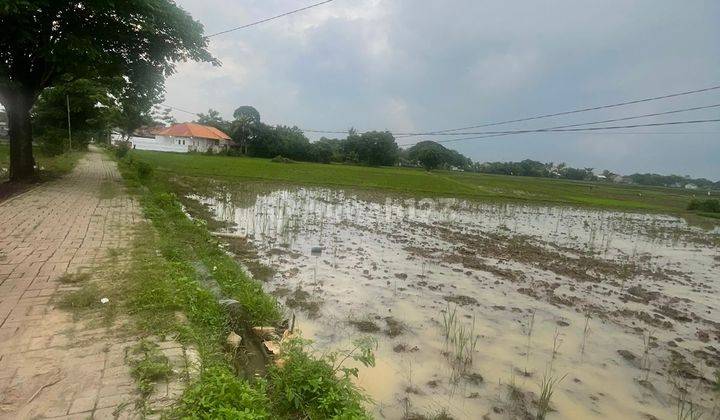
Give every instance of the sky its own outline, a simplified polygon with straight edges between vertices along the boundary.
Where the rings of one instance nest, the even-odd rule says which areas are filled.
[[[394,132],[425,132],[571,110],[720,85],[720,3],[716,0],[586,0],[509,2],[502,0],[335,0],[327,4],[263,24],[211,38],[210,50],[222,63],[221,68],[202,63],[182,63],[166,83],[166,104],[196,112],[217,109],[228,120],[239,105],[256,106],[264,122],[324,130],[388,130]],[[686,175],[720,180],[720,123],[627,129],[617,133],[536,133],[445,144],[479,162],[529,159],[610,170],[620,173],[649,172]],[[213,33],[308,5],[318,0],[177,0],[178,4],[204,25],[206,33]],[[720,89],[705,93],[586,113],[489,128],[483,130],[539,128],[624,117],[720,103]],[[720,118],[720,108],[634,120],[625,123],[641,123]],[[399,145],[439,137],[398,138]],[[178,121],[191,120],[193,116],[175,111]],[[314,141],[320,135],[305,133]]]

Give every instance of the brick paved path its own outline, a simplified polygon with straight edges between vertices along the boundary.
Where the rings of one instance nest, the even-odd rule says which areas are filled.
[[[67,287],[56,280],[62,275],[89,269],[104,261],[109,249],[125,247],[131,238],[133,224],[141,220],[139,204],[121,190],[113,198],[104,198],[100,191],[110,183],[118,183],[120,178],[115,164],[94,148],[78,164],[74,171],[64,178],[44,184],[22,195],[0,203],[0,418],[108,418],[129,416],[123,410],[134,397],[134,385],[124,362],[124,345],[106,329],[89,326],[87,322],[74,320],[72,314],[54,307],[53,300]]]

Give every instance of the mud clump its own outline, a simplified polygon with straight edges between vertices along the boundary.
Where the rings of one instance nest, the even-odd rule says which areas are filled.
[[[627,361],[633,361],[637,359],[637,356],[628,350],[620,349],[622,350],[617,350],[617,353],[621,356]]]
[[[382,330],[376,323],[370,320],[352,320],[348,323],[353,326],[361,332],[366,333],[378,333]]]
[[[662,295],[658,292],[654,291],[649,291],[641,286],[637,285],[631,287],[627,289],[627,294],[625,297],[629,300],[636,302],[648,304],[651,301],[658,299]]]
[[[307,312],[308,316],[313,319],[319,317],[319,314],[321,305],[321,301],[315,298],[308,292],[298,287],[294,292],[287,297],[285,302],[286,306],[293,309],[298,308]]]
[[[443,299],[448,302],[454,303],[460,306],[474,305],[478,305],[478,301],[476,299],[469,296],[461,295],[455,295],[451,296],[445,296]]]
[[[403,343],[399,343],[401,344],[398,344],[393,347],[393,351],[396,353],[415,352],[419,351],[419,347],[417,346],[409,347],[409,345]]]
[[[396,319],[392,317],[386,317],[385,320],[387,326],[387,330],[385,332],[388,336],[393,338],[403,334],[406,328],[404,324]]]
[[[467,373],[462,376],[463,378],[466,382],[476,386],[481,384],[484,382],[484,378],[481,374],[477,373],[471,373],[467,374]]]

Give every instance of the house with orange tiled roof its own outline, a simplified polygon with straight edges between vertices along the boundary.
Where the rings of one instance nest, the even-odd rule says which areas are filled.
[[[210,150],[214,152],[219,152],[230,147],[232,141],[230,137],[219,129],[212,127],[194,123],[180,123],[156,131],[154,137],[150,138],[136,135],[132,136],[128,139],[133,149],[184,153],[191,152],[206,152]]]

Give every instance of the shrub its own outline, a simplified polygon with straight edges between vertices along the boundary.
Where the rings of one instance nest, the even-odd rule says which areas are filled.
[[[199,381],[186,390],[178,408],[179,418],[216,419],[239,419],[250,420],[271,418],[268,408],[271,404],[265,393],[263,382],[259,382],[256,389],[247,382],[237,377],[226,368],[212,367],[204,371]]]
[[[689,202],[687,210],[715,213],[720,213],[720,200],[716,199],[706,199],[704,200],[694,199]]]
[[[142,161],[136,161],[135,164],[136,170],[139,178],[142,179],[147,179],[152,175],[153,171],[153,169],[151,165],[146,162]]]
[[[272,162],[279,163],[292,163],[296,162],[292,160],[281,155],[278,155],[271,159]]]
[[[304,341],[299,339],[289,341],[283,348],[284,364],[280,367],[272,367],[270,371],[271,397],[281,418],[299,418],[318,419],[341,418],[363,419],[370,418],[363,408],[363,403],[367,400],[353,383],[350,376],[357,376],[357,369],[343,368],[341,363],[347,358],[351,358],[369,366],[374,364],[374,359],[368,346],[358,342],[354,350],[340,354],[331,354],[327,360],[314,358],[303,350]],[[355,350],[360,350],[359,354],[355,354]],[[338,373],[343,373],[338,378]]]
[[[117,158],[120,159],[124,158],[132,148],[131,143],[128,141],[121,141],[116,143],[115,152]]]

